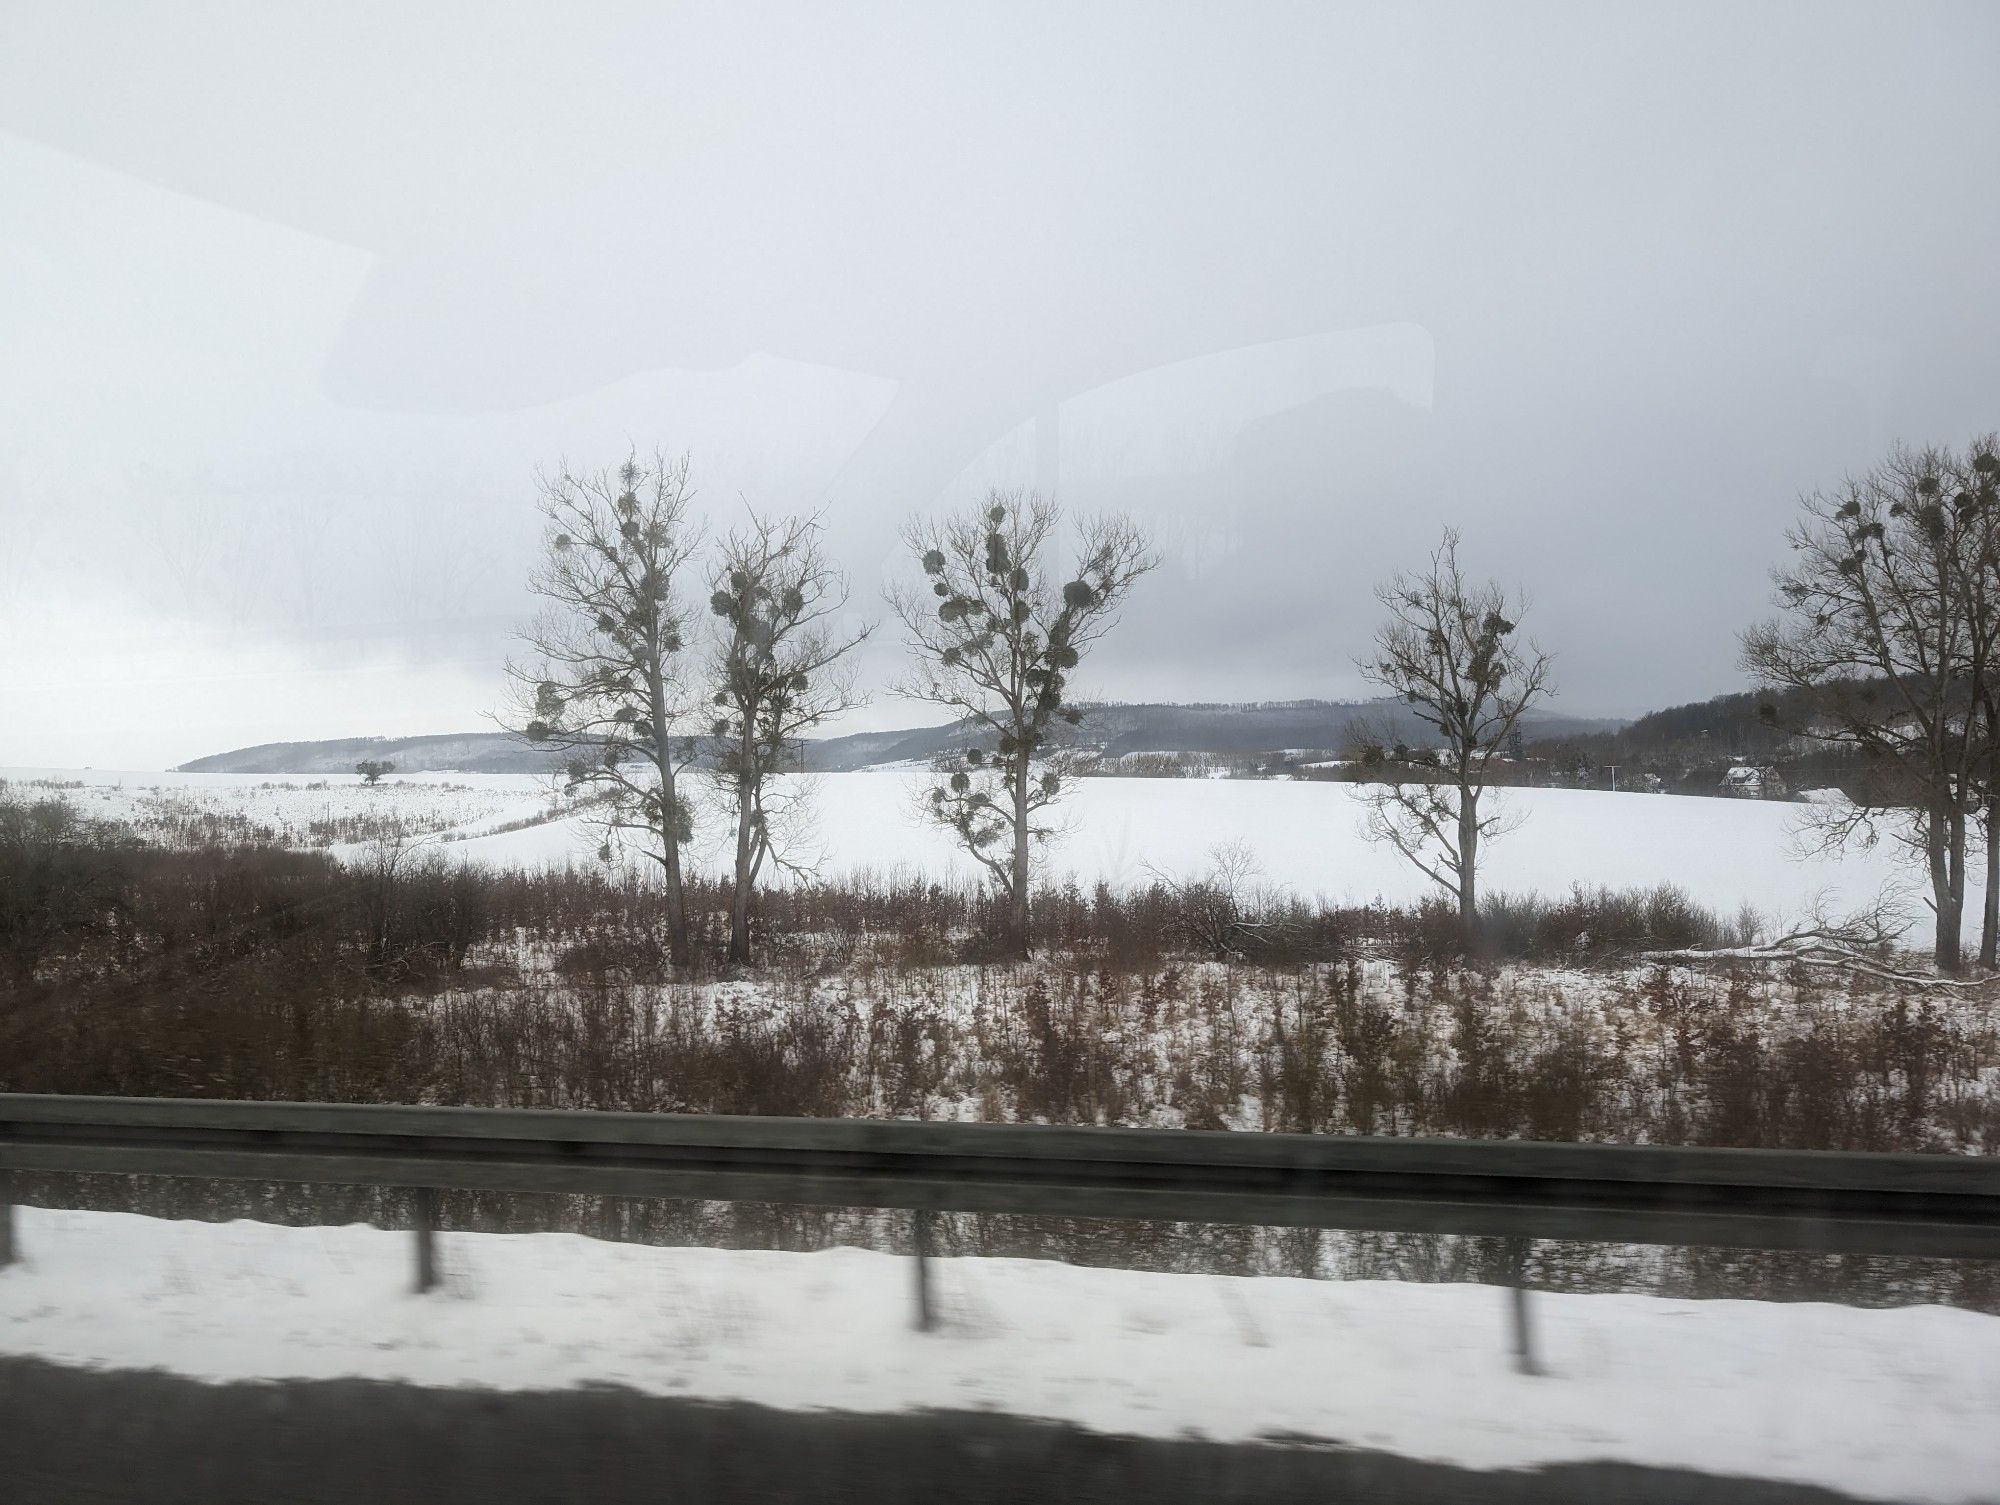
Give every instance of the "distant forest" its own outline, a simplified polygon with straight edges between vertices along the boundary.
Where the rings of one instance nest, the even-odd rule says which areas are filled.
[[[1583,787],[1610,787],[1615,766],[1620,787],[1631,787],[1651,774],[1671,793],[1715,794],[1730,767],[1744,765],[1777,769],[1786,789],[1840,788],[1857,797],[1866,794],[1870,780],[1867,764],[1854,750],[1782,729],[1811,723],[1817,691],[1741,691],[1652,712],[1616,729],[1527,739],[1525,750],[1529,762],[1550,772],[1557,780]]]

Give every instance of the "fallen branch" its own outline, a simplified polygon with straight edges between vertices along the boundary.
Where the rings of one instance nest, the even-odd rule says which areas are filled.
[[[1639,953],[1639,960],[1668,964],[1691,965],[1734,963],[1795,964],[1826,969],[1910,987],[1963,991],[1989,987],[1994,979],[1947,977],[1939,974],[1898,969],[1841,946],[1774,944],[1710,949],[1684,948]]]
[[[1293,930],[1283,919],[1258,919],[1249,917],[1262,908],[1251,891],[1251,883],[1260,868],[1247,844],[1240,839],[1212,847],[1210,871],[1200,879],[1185,883],[1148,864],[1147,875],[1176,901],[1179,928],[1186,939],[1220,960],[1247,959],[1255,949],[1282,943]]]
[[[1892,964],[1892,946],[1908,927],[1907,916],[1885,899],[1857,915],[1830,919],[1818,902],[1806,924],[1769,941],[1731,947],[1663,949],[1639,953],[1642,960],[1669,964],[1696,965],[1731,963],[1798,965],[1819,968],[1909,987],[1963,992],[1988,988],[1996,979],[1947,977],[1934,972],[1909,970]]]

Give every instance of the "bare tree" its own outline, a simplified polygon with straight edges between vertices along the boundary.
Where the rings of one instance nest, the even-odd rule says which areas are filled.
[[[529,741],[566,752],[565,781],[570,791],[588,790],[610,834],[626,836],[661,867],[669,946],[675,964],[687,963],[690,943],[682,880],[681,847],[691,836],[691,815],[679,777],[696,752],[694,738],[675,735],[692,708],[681,579],[699,540],[691,518],[687,459],[656,455],[648,462],[635,456],[613,471],[575,472],[566,467],[540,480],[540,509],[546,521],[543,557],[529,586],[546,604],[523,639],[532,657],[507,666],[515,697],[510,725]]]
[[[1148,864],[1147,877],[1174,901],[1179,931],[1187,941],[1219,961],[1243,959],[1259,949],[1290,938],[1292,927],[1256,883],[1264,870],[1249,843],[1240,836],[1211,846],[1208,871],[1196,879],[1181,879]]]
[[[848,581],[826,560],[818,517],[764,518],[752,513],[748,526],[723,538],[709,579],[714,626],[709,667],[718,784],[732,811],[735,829],[734,884],[728,957],[735,964],[750,961],[749,914],[754,888],[766,864],[798,874],[806,870],[786,849],[783,817],[799,815],[798,796],[776,794],[771,777],[798,762],[804,733],[859,703],[843,657],[866,638],[871,628],[839,629],[834,622],[848,600]]]
[[[366,786],[376,786],[384,776],[395,771],[396,766],[393,761],[365,759],[354,764],[354,770]]]
[[[937,760],[940,780],[929,792],[927,814],[950,831],[988,872],[1007,900],[1007,937],[1022,956],[1027,954],[1032,847],[1050,832],[1044,818],[1078,768],[1057,742],[1057,730],[1082,718],[1068,698],[1070,679],[1085,653],[1107,633],[1132,585],[1159,562],[1138,526],[1120,515],[1087,519],[1079,525],[1075,561],[1059,578],[1051,569],[1061,515],[1054,501],[1029,493],[995,491],[976,511],[941,521],[912,520],[904,540],[921,565],[926,585],[895,587],[888,598],[906,633],[914,663],[896,691],[955,711],[970,727],[972,743]]]
[[[1458,559],[1459,533],[1448,528],[1424,572],[1398,575],[1375,593],[1390,615],[1375,634],[1373,654],[1357,663],[1363,677],[1392,693],[1438,735],[1439,746],[1413,753],[1367,790],[1368,835],[1393,846],[1458,902],[1461,943],[1470,951],[1477,943],[1477,872],[1483,846],[1510,827],[1501,811],[1481,808],[1493,766],[1528,707],[1552,692],[1550,656],[1517,634],[1527,603],[1518,597],[1511,603],[1497,583],[1468,583]]]
[[[1984,766],[1977,770],[1983,801],[1984,880],[1979,961],[1988,970],[2000,967],[2000,435],[1989,433],[1974,440],[1961,460],[1953,464],[1950,487],[1953,508],[1977,519],[1969,551],[1977,577],[1969,596],[1974,640],[1991,644],[1985,658],[1986,671],[1973,688],[1981,721]]]
[[[1905,837],[1923,854],[1934,918],[1933,960],[1942,972],[1960,971],[1968,822],[1993,755],[1985,708],[1992,697],[1997,619],[1991,585],[1994,520],[1990,486],[1951,484],[1963,466],[1947,451],[1897,448],[1886,461],[1832,491],[1808,493],[1788,537],[1795,557],[1772,573],[1783,617],[1743,634],[1743,665],[1763,687],[1810,691],[1788,699],[1802,707],[1791,730],[1859,750],[1871,763],[1876,803],[1818,807],[1818,837],[1829,847],[1869,834],[1885,808],[1909,815]]]

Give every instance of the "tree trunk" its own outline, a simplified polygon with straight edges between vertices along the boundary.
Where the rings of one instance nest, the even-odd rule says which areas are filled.
[[[1013,824],[1014,843],[1010,871],[1011,875],[1010,910],[1008,924],[1010,946],[1023,961],[1030,957],[1029,928],[1029,878],[1030,874],[1028,793],[1029,763],[1024,753],[1018,759],[1012,772]]]
[[[669,759],[663,756],[659,761],[662,815],[660,833],[663,844],[663,862],[666,913],[670,962],[676,966],[686,966],[691,958],[688,922],[686,915],[678,837],[678,804],[672,767]]]
[[[1954,803],[1950,827],[1949,872],[1952,923],[1950,934],[1950,972],[1957,973],[1963,970],[1962,929],[1966,890],[1967,869],[1966,865],[1968,812],[1963,802]]]
[[[1954,812],[1949,802],[1935,800],[1928,818],[1925,843],[1935,919],[1934,942],[1934,962],[1940,973],[1957,974],[1962,967],[1960,930],[1962,926],[1964,821],[1962,811]]]
[[[752,880],[754,789],[750,781],[750,762],[752,754],[749,738],[745,737],[738,753],[740,759],[737,798],[737,821],[734,881],[728,960],[731,964],[748,965],[750,961],[749,912]]]
[[[1478,809],[1478,791],[1461,784],[1459,792],[1458,842],[1460,859],[1457,873],[1461,947],[1469,956],[1475,952],[1478,944],[1478,921],[1476,884],[1479,834]]]
[[[2000,877],[2000,784],[1990,778],[1985,813],[1985,876],[1984,880],[1981,942],[1979,961],[1984,968],[1992,969],[2000,964]]]
[[[658,643],[652,643],[644,666],[647,682],[651,750],[660,783],[660,810],[659,831],[663,846],[662,857],[670,963],[685,968],[692,959],[678,838],[680,833],[679,807],[669,728],[671,721],[664,660]]]

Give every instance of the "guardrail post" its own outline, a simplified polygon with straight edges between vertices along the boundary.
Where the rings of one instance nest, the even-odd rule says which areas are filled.
[[[14,1234],[14,1208],[12,1202],[0,1194],[0,1269],[12,1265],[17,1257]]]
[[[1511,1296],[1512,1344],[1517,1372],[1529,1376],[1540,1376],[1543,1371],[1535,1355],[1530,1317],[1526,1267],[1530,1241],[1523,1237],[1511,1237],[1506,1240],[1506,1248]]]
[[[935,1328],[935,1319],[930,1264],[933,1251],[934,1213],[928,1209],[917,1209],[913,1217],[913,1231],[915,1286],[918,1330],[928,1332]]]
[[[433,1290],[438,1284],[435,1244],[438,1219],[437,1207],[438,1195],[436,1188],[420,1187],[415,1190],[416,1290],[419,1295]]]

